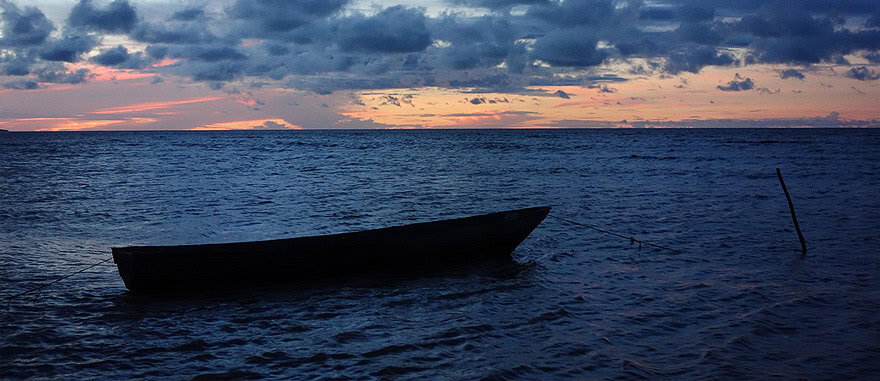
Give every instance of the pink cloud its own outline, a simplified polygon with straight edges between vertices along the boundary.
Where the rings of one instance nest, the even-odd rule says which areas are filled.
[[[191,130],[239,130],[262,129],[303,129],[301,126],[295,125],[279,118],[273,119],[259,119],[235,121],[213,123],[191,128]]]
[[[140,112],[159,109],[164,109],[179,105],[207,102],[225,99],[225,97],[201,97],[199,98],[195,98],[175,101],[155,102],[138,103],[124,106],[120,106],[100,109],[95,111],[92,111],[91,114],[119,114]]]

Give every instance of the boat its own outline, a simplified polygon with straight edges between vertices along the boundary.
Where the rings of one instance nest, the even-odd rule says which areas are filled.
[[[127,289],[136,293],[188,291],[232,284],[291,282],[320,278],[383,274],[410,274],[480,261],[504,259],[510,260],[513,251],[548,215],[551,207],[534,207],[492,213],[476,216],[419,223],[346,233],[251,242],[166,246],[136,246],[112,248],[113,259]]]

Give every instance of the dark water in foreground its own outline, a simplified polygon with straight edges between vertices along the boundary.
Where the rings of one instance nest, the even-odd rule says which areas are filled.
[[[835,130],[572,130],[568,131],[409,131],[8,134],[0,137],[0,297],[6,297],[109,257],[110,246],[167,243],[201,243],[267,239],[348,231],[538,205],[554,205],[553,215],[595,224],[681,250],[681,254],[631,247],[628,242],[549,218],[513,253],[518,264],[420,277],[327,282],[310,287],[253,288],[239,292],[143,300],[127,293],[113,265],[99,266],[46,289],[0,305],[0,378],[163,378],[217,377],[463,379],[664,378],[876,378],[880,367],[880,131]],[[811,250],[804,260],[774,170],[781,167]]]

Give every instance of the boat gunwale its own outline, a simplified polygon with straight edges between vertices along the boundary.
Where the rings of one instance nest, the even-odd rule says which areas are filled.
[[[347,232],[285,238],[265,240],[214,243],[171,245],[143,245],[112,247],[111,251],[115,254],[124,252],[132,254],[138,254],[152,252],[158,250],[181,250],[198,248],[202,249],[224,247],[231,247],[282,243],[296,240],[325,239],[339,238],[345,236],[350,237],[360,235],[364,235],[411,228],[418,228],[430,225],[447,225],[456,226],[462,222],[470,220],[474,221],[502,215],[509,213],[515,213],[544,212],[544,215],[548,214],[552,207],[548,206],[541,206],[518,209],[514,209],[471,216],[420,222],[372,229]]]

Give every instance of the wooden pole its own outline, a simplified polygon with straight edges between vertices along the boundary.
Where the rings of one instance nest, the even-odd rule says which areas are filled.
[[[803,235],[799,227],[798,221],[796,216],[794,207],[790,196],[782,177],[780,169],[776,168],[777,177],[781,185],[785,195],[787,199],[794,225],[799,238],[802,249],[802,256],[806,256],[807,250],[805,240]]]

